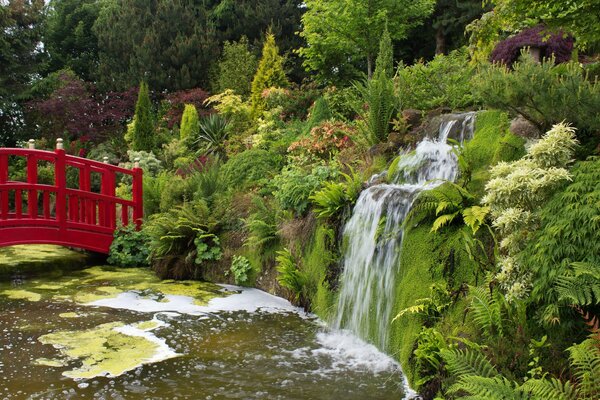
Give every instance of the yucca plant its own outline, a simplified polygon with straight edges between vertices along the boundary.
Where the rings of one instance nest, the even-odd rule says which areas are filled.
[[[228,135],[228,122],[226,118],[218,114],[211,114],[199,120],[200,130],[196,140],[194,143],[203,154],[216,154],[221,156],[225,156],[224,143]]]

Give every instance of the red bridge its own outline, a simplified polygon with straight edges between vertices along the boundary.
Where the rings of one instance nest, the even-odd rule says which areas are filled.
[[[80,248],[103,253],[108,253],[115,229],[119,223],[125,226],[132,222],[140,226],[143,215],[142,171],[136,162],[135,167],[131,170],[108,164],[105,157],[104,163],[65,154],[62,144],[62,140],[58,138],[55,152],[35,149],[33,139],[29,143],[29,149],[0,148],[0,247],[21,244],[53,244]],[[116,184],[123,176],[130,176],[132,181],[132,201],[117,196],[115,192]],[[22,173],[26,167],[26,181],[10,180],[11,176]],[[39,175],[40,165],[45,167],[43,176]]]

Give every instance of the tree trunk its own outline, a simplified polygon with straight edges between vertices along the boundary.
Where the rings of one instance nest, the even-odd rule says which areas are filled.
[[[441,54],[446,54],[447,49],[446,48],[446,38],[442,27],[438,27],[436,31],[435,39],[436,41],[436,48],[435,53],[436,55]]]
[[[372,65],[372,57],[369,53],[369,55],[367,55],[367,71],[368,79],[371,79],[373,71],[372,70],[373,66]]]

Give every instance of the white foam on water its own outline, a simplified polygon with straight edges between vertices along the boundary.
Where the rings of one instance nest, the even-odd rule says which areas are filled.
[[[402,376],[405,398],[410,398],[417,394],[409,386],[406,376],[402,372],[401,365],[390,356],[380,351],[377,347],[362,340],[356,336],[351,332],[343,330],[326,330],[318,333],[316,338],[317,342],[321,347],[311,351],[313,356],[325,355],[332,359],[334,368],[342,368],[354,370],[367,370],[377,374],[387,373],[394,374],[398,374]]]
[[[220,285],[227,291],[234,293],[227,296],[212,298],[206,306],[195,304],[192,297],[177,295],[167,295],[160,301],[153,300],[131,291],[122,293],[116,297],[99,300],[84,304],[90,306],[98,306],[142,312],[173,312],[191,315],[200,315],[225,311],[241,311],[254,312],[259,311],[276,313],[281,312],[293,312],[306,317],[306,313],[300,308],[293,306],[289,301],[254,288],[246,288],[230,285]]]

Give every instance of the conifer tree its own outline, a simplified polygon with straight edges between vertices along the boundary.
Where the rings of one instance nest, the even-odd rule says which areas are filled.
[[[270,30],[267,34],[260,62],[252,83],[251,100],[252,112],[254,116],[259,115],[264,107],[264,100],[262,97],[262,92],[271,87],[286,87],[288,83],[283,67],[283,58],[280,54],[274,37]]]
[[[256,72],[258,63],[257,57],[250,52],[248,39],[245,35],[237,42],[233,42],[225,41],[223,49],[223,53],[217,67],[218,74],[215,86],[215,92],[223,92],[228,89],[232,89],[237,94],[247,98],[250,93],[253,77]]]
[[[379,52],[376,60],[375,77],[382,73],[388,78],[392,78],[394,73],[393,56],[393,48],[390,34],[386,25],[379,44]]]
[[[152,151],[155,144],[154,131],[154,124],[148,86],[146,82],[141,82],[137,101],[135,111],[132,142],[132,149],[135,151]]]
[[[183,141],[188,141],[192,139],[197,135],[199,128],[199,121],[198,114],[196,108],[193,104],[185,104],[184,112],[183,112],[181,121],[180,130],[180,139]]]

